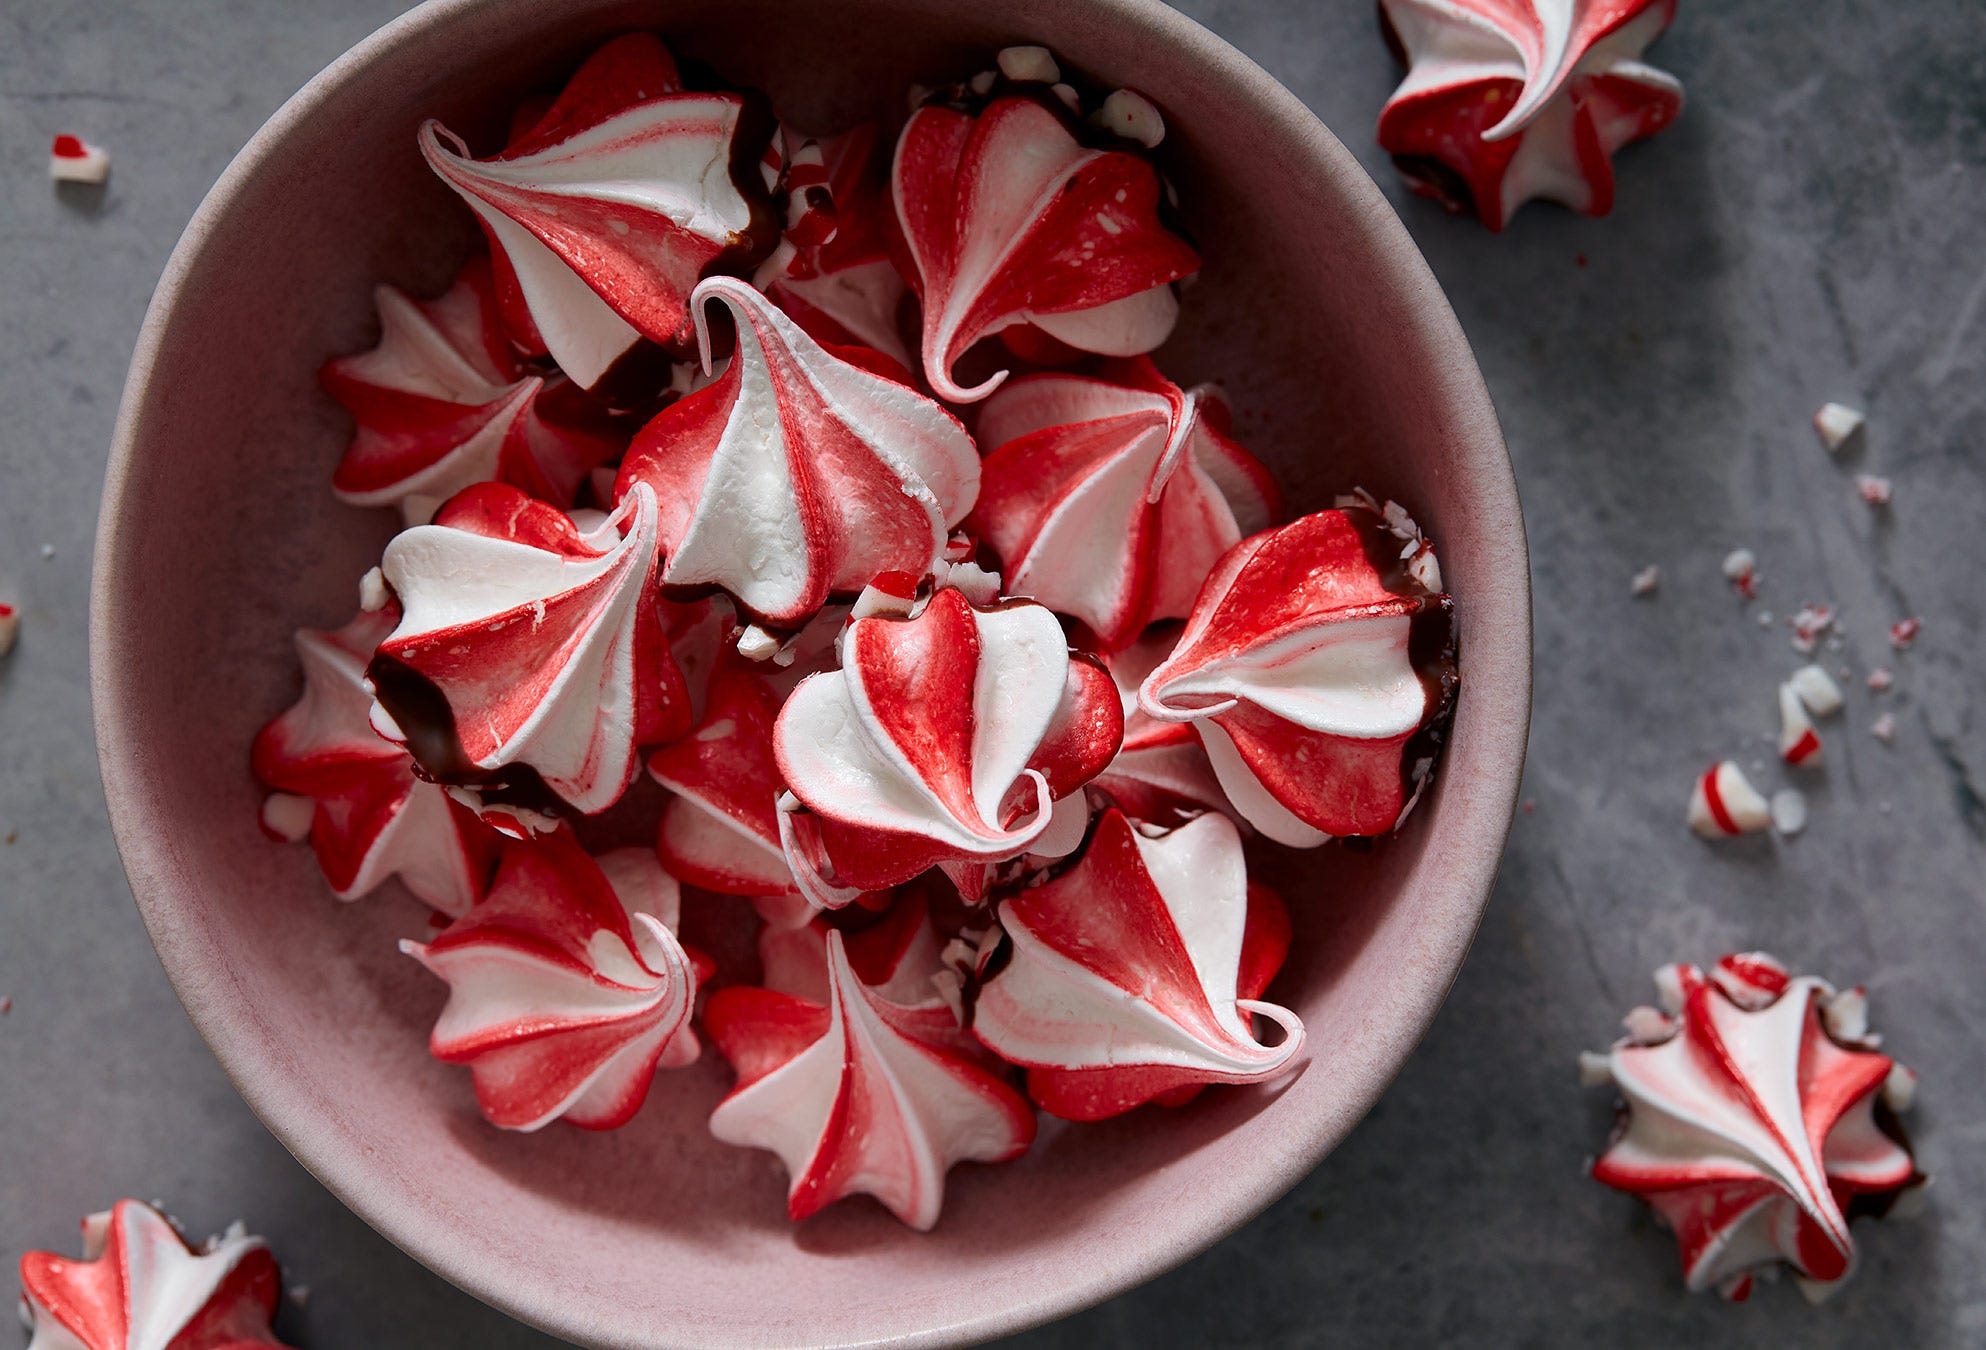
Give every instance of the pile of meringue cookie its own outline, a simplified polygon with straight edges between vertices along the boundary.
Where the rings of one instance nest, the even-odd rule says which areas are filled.
[[[333,891],[350,900],[395,878],[446,926],[404,949],[450,987],[430,1048],[469,1070],[480,1109],[498,1127],[618,1127],[711,1039],[739,1079],[709,1122],[718,1140],[775,1151],[788,1167],[793,1218],[860,1191],[919,1229],[936,1222],[950,1165],[1015,1158],[1034,1138],[1037,1109],[1082,1122],[1288,1073],[1304,1044],[1299,1018],[1263,997],[1291,944],[1283,902],[1248,875],[1247,838],[1300,848],[1391,833],[1426,787],[1457,687],[1452,612],[1433,553],[1404,509],[1360,492],[1286,524],[1268,471],[1238,443],[1215,393],[1177,385],[1146,356],[1169,336],[1198,257],[1151,151],[1165,135],[1161,112],[1134,91],[1081,92],[1043,48],[1012,48],[966,85],[913,92],[907,121],[806,138],[751,91],[688,85],[660,40],[634,33],[600,47],[556,96],[526,101],[491,154],[429,121],[419,150],[479,222],[489,245],[432,301],[378,289],[379,344],[326,366],[323,382],[357,425],[332,484],[341,500],[404,515],[344,628],[297,633],[305,690],[253,746],[271,836],[309,841]],[[732,973],[679,933],[684,887],[727,899],[710,907],[759,959]],[[606,836],[655,845],[594,851]]]

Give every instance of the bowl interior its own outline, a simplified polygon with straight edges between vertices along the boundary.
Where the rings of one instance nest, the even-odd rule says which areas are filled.
[[[1320,1159],[1364,1113],[1417,1040],[1454,975],[1486,898],[1516,791],[1528,704],[1528,594],[1522,531],[1508,464],[1472,358],[1424,265],[1369,180],[1288,93],[1204,31],[1155,4],[851,0],[832,6],[733,0],[722,5],[450,0],[418,10],[343,59],[275,117],[217,187],[169,267],[134,363],[105,501],[95,623],[99,732],[113,817],[141,909],[188,1009],[257,1112],[313,1171],[387,1235],[472,1292],[562,1335],[599,1344],[822,1343],[985,1336],[1071,1310],[1165,1269],[1243,1222]],[[660,29],[678,51],[770,93],[790,121],[820,131],[895,112],[910,80],[968,75],[1011,40],[1044,41],[1084,72],[1158,96],[1171,128],[1162,152],[1207,262],[1162,362],[1180,382],[1222,380],[1242,439],[1274,467],[1298,511],[1358,482],[1407,502],[1436,541],[1460,614],[1465,684],[1439,783],[1401,836],[1366,855],[1335,848],[1262,860],[1294,910],[1296,951],[1274,991],[1310,1028],[1307,1063],[1294,1079],[1082,1128],[1045,1121],[1040,1143],[1018,1164],[955,1169],[938,1230],[917,1236],[862,1199],[794,1228],[783,1218],[783,1174],[772,1156],[718,1146],[703,1125],[729,1077],[715,1058],[662,1078],[633,1125],[603,1136],[556,1126],[532,1137],[497,1133],[476,1116],[466,1075],[428,1059],[424,1039],[444,992],[392,943],[424,931],[425,914],[398,894],[334,904],[305,852],[260,836],[246,750],[256,727],[296,695],[291,629],[343,623],[392,523],[334,502],[327,485],[348,425],[314,382],[320,362],[371,341],[373,283],[437,291],[472,241],[462,210],[419,162],[413,129],[428,114],[467,130],[492,128],[515,98],[554,81],[600,38],[640,25]]]

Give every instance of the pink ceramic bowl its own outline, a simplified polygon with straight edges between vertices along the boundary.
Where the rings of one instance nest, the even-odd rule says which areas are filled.
[[[989,1337],[1066,1314],[1163,1272],[1240,1226],[1316,1165],[1370,1108],[1427,1027],[1461,963],[1491,887],[1520,778],[1530,684],[1527,556],[1511,471],[1473,355],[1427,268],[1371,180],[1296,98],[1211,34],[1151,0],[796,1],[436,0],[386,28],[316,78],[262,129],[207,198],[170,261],[138,342],[108,474],[95,574],[93,669],[102,767],[115,830],[144,920],[187,1010],[252,1107],[314,1174],[387,1236],[447,1278],[524,1320],[598,1346],[928,1344]],[[1364,856],[1332,847],[1269,864],[1295,913],[1296,950],[1276,989],[1309,1027],[1308,1061],[1293,1079],[1080,1128],[1049,1123],[1024,1161],[955,1170],[938,1230],[919,1236],[860,1199],[792,1227],[772,1157],[716,1145],[704,1124],[728,1077],[715,1060],[663,1080],[634,1124],[602,1136],[556,1126],[532,1137],[497,1133],[477,1118],[465,1074],[429,1060],[424,1039],[444,990],[392,945],[417,917],[402,899],[333,903],[305,850],[269,844],[258,831],[247,749],[257,725],[295,696],[291,628],[343,622],[390,521],[335,504],[327,486],[347,425],[314,383],[320,362],[368,343],[375,281],[438,290],[470,242],[463,210],[421,165],[413,132],[432,113],[458,129],[490,128],[517,96],[555,79],[601,38],[638,25],[773,98],[801,124],[831,127],[888,104],[911,79],[969,75],[1005,43],[1039,40],[1094,77],[1157,95],[1171,125],[1163,153],[1207,262],[1163,361],[1182,380],[1225,379],[1245,442],[1274,467],[1300,510],[1358,482],[1406,501],[1436,541],[1459,610],[1465,680],[1436,787],[1402,835]]]

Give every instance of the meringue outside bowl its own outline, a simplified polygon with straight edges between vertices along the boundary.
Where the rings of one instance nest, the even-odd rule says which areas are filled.
[[[435,0],[391,24],[341,58],[275,114],[220,178],[172,255],[137,344],[108,473],[96,556],[92,666],[100,756],[112,821],[141,914],[187,1011],[255,1112],[319,1179],[386,1236],[454,1283],[543,1330],[593,1346],[935,1344],[989,1338],[1076,1311],[1162,1273],[1238,1228],[1312,1169],[1371,1107],[1426,1029],[1457,972],[1487,900],[1517,797],[1530,701],[1528,557],[1511,469],[1475,360],[1435,281],[1376,186],[1307,108],[1254,64],[1189,20],[1150,0],[867,0],[645,4],[616,0]],[[785,1218],[785,1175],[772,1155],[717,1144],[705,1122],[731,1079],[718,1054],[657,1080],[646,1107],[620,1131],[504,1134],[480,1120],[465,1071],[430,1059],[426,1037],[447,991],[393,945],[425,921],[401,894],[336,903],[308,852],[263,837],[248,752],[255,730],[296,696],[292,629],[344,623],[394,521],[335,502],[328,485],[350,425],[315,381],[321,362],[372,342],[376,282],[437,294],[475,242],[467,210],[421,163],[414,132],[426,116],[486,138],[520,97],[556,82],[605,37],[647,27],[730,81],[762,88],[797,125],[829,130],[897,109],[909,83],[970,76],[1006,44],[1039,41],[1103,86],[1145,90],[1169,121],[1160,154],[1206,262],[1159,362],[1181,384],[1220,378],[1236,411],[1238,438],[1277,471],[1295,515],[1358,483],[1405,503],[1434,540],[1458,613],[1463,679],[1450,740],[1433,786],[1400,835],[1367,852],[1254,850],[1254,866],[1289,899],[1297,941],[1271,996],[1299,1011],[1310,1036],[1297,1073],[1267,1086],[1211,1089],[1194,1103],[1077,1127],[1045,1119],[1038,1144],[1017,1163],[955,1168],[936,1231],[919,1235],[860,1197],[796,1226]]]

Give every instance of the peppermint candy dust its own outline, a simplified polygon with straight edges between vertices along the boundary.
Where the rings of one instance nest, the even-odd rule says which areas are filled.
[[[1391,836],[1433,784],[1459,683],[1455,609],[1405,483],[1288,506],[1252,441],[1260,412],[1219,392],[1219,370],[1175,370],[1153,356],[1190,306],[1179,286],[1201,269],[1192,224],[1225,208],[1172,187],[1165,113],[1140,91],[1093,86],[1042,47],[1007,48],[980,75],[842,127],[789,121],[763,95],[678,66],[658,37],[632,33],[601,46],[560,87],[522,98],[485,142],[429,120],[413,141],[484,238],[436,295],[377,288],[378,338],[323,365],[320,383],[353,424],[327,485],[363,530],[396,524],[344,628],[299,630],[300,691],[254,743],[265,834],[308,846],[335,895],[411,894],[401,949],[429,973],[429,1048],[463,1105],[503,1131],[610,1130],[728,1065],[735,1085],[710,1116],[710,1145],[764,1150],[783,1167],[794,1220],[855,1196],[922,1230],[1032,1146],[1042,1111],[1075,1123],[1140,1112],[1152,1130],[1203,1093],[1251,1093],[1298,1070],[1310,1052],[1285,958],[1336,919],[1329,907],[1289,907],[1250,873],[1264,851]]]

